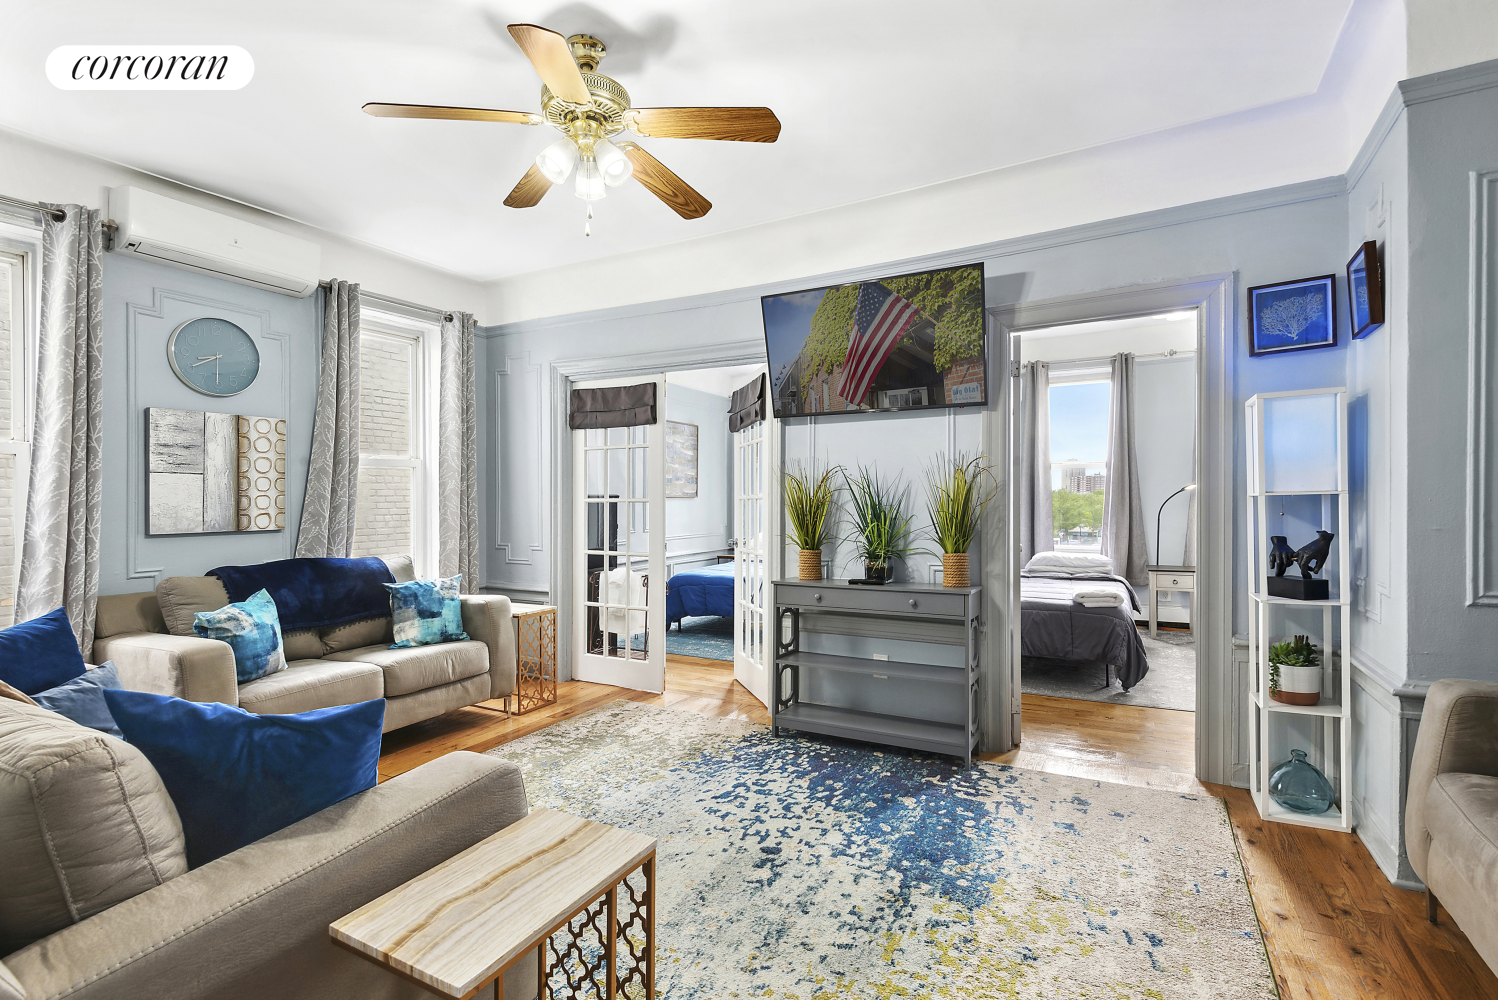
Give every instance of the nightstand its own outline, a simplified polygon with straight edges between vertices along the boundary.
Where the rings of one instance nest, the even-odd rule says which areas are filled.
[[[1192,609],[1188,613],[1188,627],[1191,627],[1191,617],[1194,613],[1195,568],[1174,566],[1148,566],[1150,592],[1149,603],[1149,621],[1151,638],[1157,637],[1158,627],[1158,611],[1159,595],[1163,592],[1185,592],[1193,595]]]

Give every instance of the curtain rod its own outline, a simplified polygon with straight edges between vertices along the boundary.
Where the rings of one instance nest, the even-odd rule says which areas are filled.
[[[40,204],[25,201],[5,196],[0,194],[0,203],[6,204],[35,212],[49,217],[59,222],[66,218],[66,213],[60,210],[49,208]]]
[[[1134,354],[1135,359],[1165,358],[1194,356],[1196,352],[1192,350],[1182,350],[1171,349],[1160,352]],[[1053,366],[1060,365],[1076,365],[1110,363],[1116,355],[1109,355],[1100,357],[1075,359],[1047,362]],[[1023,360],[1023,353],[1020,358]]]
[[[451,312],[393,297],[367,291],[361,287],[359,296],[440,317],[449,322],[454,319],[454,314]],[[319,282],[319,287],[325,290],[331,289],[331,281],[324,280]]]

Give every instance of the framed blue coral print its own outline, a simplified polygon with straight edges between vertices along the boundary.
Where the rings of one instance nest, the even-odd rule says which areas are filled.
[[[1323,276],[1257,286],[1247,289],[1250,321],[1250,356],[1256,356],[1335,346],[1337,342],[1335,315],[1335,275]]]

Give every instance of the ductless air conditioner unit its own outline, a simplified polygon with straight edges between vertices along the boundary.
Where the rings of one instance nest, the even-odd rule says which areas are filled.
[[[117,226],[112,251],[298,297],[306,297],[317,287],[320,262],[319,245],[129,185],[110,189],[110,216]]]

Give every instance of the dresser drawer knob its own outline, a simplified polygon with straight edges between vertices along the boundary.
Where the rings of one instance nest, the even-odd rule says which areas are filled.
[[[908,603],[911,608],[917,608],[917,601],[914,599],[910,599]]]
[[[814,593],[813,597],[816,602],[820,603],[822,600],[822,595],[819,593]]]

